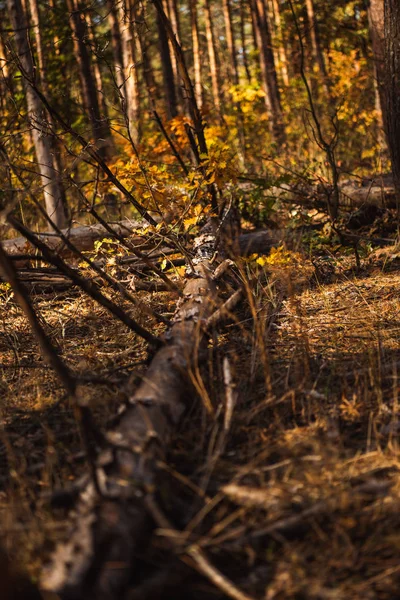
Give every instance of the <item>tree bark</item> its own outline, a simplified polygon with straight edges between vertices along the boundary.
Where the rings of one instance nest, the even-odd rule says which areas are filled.
[[[255,32],[255,36],[259,50],[260,66],[263,85],[265,93],[265,99],[266,107],[270,117],[270,130],[277,142],[282,143],[285,139],[285,134],[280,96],[272,48],[271,35],[268,22],[264,0],[251,0]]]
[[[232,78],[234,85],[238,85],[239,81],[239,77],[237,60],[236,49],[232,19],[232,11],[231,7],[230,0],[223,0],[223,11],[225,26],[226,38],[228,49],[230,57],[230,69]]]
[[[174,80],[174,87],[176,95],[177,101],[177,106],[182,107],[183,105],[183,100],[181,86],[181,79],[179,73],[178,65],[171,41],[168,39],[169,50],[169,54],[170,54]],[[176,2],[169,0],[163,0],[164,11],[168,16],[175,34],[180,43],[179,27],[178,22],[179,24]]]
[[[175,314],[166,336],[164,345],[155,355],[145,377],[137,390],[132,392],[126,407],[119,415],[118,422],[107,434],[109,448],[102,452],[96,463],[97,485],[89,478],[79,495],[67,541],[59,545],[54,554],[52,562],[43,575],[42,585],[45,590],[57,593],[61,599],[80,600],[91,598],[110,600],[124,597],[133,570],[137,565],[138,552],[151,532],[151,523],[146,508],[157,486],[157,463],[165,457],[173,432],[187,409],[193,402],[197,369],[207,356],[208,331],[214,327],[216,313],[226,317],[214,277],[218,262],[210,259],[215,249],[217,226],[201,233],[196,242],[194,273],[187,279],[183,292],[183,299]],[[206,408],[213,415],[214,407],[209,403]],[[207,246],[210,256],[203,257]],[[241,297],[238,291],[236,301]]]
[[[385,73],[385,36],[384,13],[384,0],[370,0],[368,10],[368,20],[374,60],[374,69],[376,96],[376,105],[381,117],[381,123],[387,141],[387,117],[386,96]]]
[[[41,87],[46,97],[50,97],[49,88],[46,76],[46,62],[44,57],[45,53],[43,45],[41,23],[38,0],[29,0],[30,19],[30,23],[32,27],[32,34],[35,40],[35,44],[38,61],[38,68],[37,70]],[[57,184],[59,188],[62,199],[64,212],[67,216],[68,210],[64,184],[62,178],[63,164],[60,141],[54,133],[50,137],[53,160],[57,178]],[[53,131],[55,130],[54,122],[48,112],[46,116],[52,127]]]
[[[313,0],[306,0],[307,18],[308,18],[309,30],[312,48],[313,57],[317,64],[322,79],[322,83],[326,93],[330,98],[330,88],[328,75],[324,56],[320,41],[318,22],[316,18],[314,4]]]
[[[86,16],[87,25],[93,58],[93,68],[98,98],[98,103],[101,110],[102,117],[104,118],[104,126],[107,131],[107,137],[111,142],[112,138],[112,135],[109,123],[108,107],[106,101],[106,96],[104,88],[102,72],[101,71],[99,58],[97,53],[98,51],[98,46],[95,33],[95,25],[92,18],[91,10],[89,9]],[[34,1],[36,0],[29,0]]]
[[[168,118],[171,119],[177,116],[178,112],[177,109],[177,98],[171,57],[168,37],[161,19],[158,10],[156,15],[159,39],[159,45],[163,76],[165,94],[166,96]],[[174,31],[172,35],[176,35]]]
[[[113,61],[115,78],[115,82],[118,88],[119,94],[124,94],[124,81],[123,64],[121,35],[114,0],[108,0],[107,4],[108,10],[108,18],[111,35],[111,42],[113,57]]]
[[[133,9],[131,0],[122,0],[118,5],[118,13],[121,38],[122,53],[123,75],[124,82],[123,93],[124,100],[123,105],[123,109],[124,115],[127,121],[127,128],[134,144],[137,144],[140,138],[140,104],[136,61],[135,50]]]
[[[246,75],[247,81],[250,85],[251,81],[251,75],[248,56],[247,47],[246,33],[245,28],[248,17],[246,9],[247,5],[246,0],[240,0],[240,36],[242,51],[242,55],[243,65]]]
[[[66,0],[69,13],[70,26],[73,33],[73,40],[75,56],[78,64],[83,104],[91,124],[92,134],[99,152],[103,159],[108,158],[110,145],[109,132],[106,122],[101,116],[97,92],[90,55],[86,43],[87,32],[86,21],[80,5],[79,0]]]
[[[194,76],[194,87],[197,104],[199,109],[201,110],[203,103],[203,94],[201,72],[201,66],[200,47],[198,23],[197,8],[197,0],[190,0],[191,31],[192,37],[193,62]]]
[[[63,191],[60,185],[59,176],[55,167],[51,136],[47,132],[47,127],[45,113],[40,99],[30,84],[34,77],[34,64],[27,32],[27,19],[20,0],[6,0],[12,26],[15,32],[14,36],[18,58],[23,72],[28,114],[32,127],[31,132],[43,188],[46,212],[58,227],[63,227],[65,223],[65,218],[63,198]]]
[[[396,0],[384,0],[384,28],[386,44],[385,49],[386,85],[386,92],[387,102],[386,106],[387,114],[387,130],[389,146],[392,164],[392,169],[397,200],[398,212],[400,209],[400,3]]]
[[[204,10],[206,34],[209,62],[211,85],[214,105],[220,117],[222,113],[222,93],[219,80],[219,68],[217,62],[215,39],[212,23],[212,18],[210,0],[204,0]]]
[[[273,16],[275,32],[275,41],[274,43],[277,49],[277,53],[279,61],[279,65],[283,83],[287,88],[289,86],[288,63],[286,53],[282,24],[280,11],[279,0],[272,0]]]

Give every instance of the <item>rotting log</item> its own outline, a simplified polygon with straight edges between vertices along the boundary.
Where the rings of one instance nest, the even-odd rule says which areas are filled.
[[[220,263],[214,256],[216,233],[211,227],[196,238],[194,246],[196,256],[193,260],[194,269],[188,277],[171,326],[165,334],[163,347],[156,353],[140,386],[132,394],[113,428],[106,433],[107,446],[99,455],[95,467],[96,479],[88,477],[80,488],[79,497],[72,514],[66,541],[59,544],[41,578],[42,590],[55,593],[63,600],[115,600],[123,597],[135,573],[136,561],[150,537],[152,522],[146,509],[146,500],[157,490],[157,461],[165,459],[171,437],[187,408],[192,404],[194,397],[192,377],[205,356],[208,341],[207,324],[215,325],[212,316],[226,303],[221,299],[214,274]],[[212,406],[208,406],[209,413],[213,411]]]

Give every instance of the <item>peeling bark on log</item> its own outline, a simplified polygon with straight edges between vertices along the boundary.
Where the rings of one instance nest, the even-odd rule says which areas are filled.
[[[171,327],[165,335],[165,344],[156,354],[140,386],[132,395],[114,427],[106,436],[110,446],[100,454],[96,464],[96,482],[89,478],[81,491],[75,508],[67,541],[59,545],[42,577],[42,589],[57,593],[62,600],[113,600],[123,598],[135,570],[135,563],[151,532],[151,521],[146,511],[145,500],[155,492],[157,483],[157,461],[165,458],[171,436],[192,400],[191,374],[206,355],[207,339],[206,324],[222,304],[213,275],[219,261],[209,261],[214,252],[215,232],[204,231],[194,242],[198,257],[194,259],[195,271],[187,281]]]

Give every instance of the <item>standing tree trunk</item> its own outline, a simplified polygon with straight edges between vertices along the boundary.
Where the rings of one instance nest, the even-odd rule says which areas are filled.
[[[107,136],[111,141],[112,135],[109,124],[108,109],[105,97],[104,87],[98,54],[98,46],[95,34],[95,26],[93,22],[91,11],[89,10],[86,16],[87,25],[93,58],[93,68],[98,97],[98,103],[105,120],[104,126],[107,127]]]
[[[124,84],[123,89],[123,110],[127,123],[128,133],[135,145],[139,140],[140,134],[140,104],[137,73],[136,57],[135,54],[136,49],[134,37],[134,22],[132,5],[130,0],[122,0],[118,5],[118,13],[120,26],[123,75]]]
[[[29,83],[34,77],[34,64],[28,37],[27,19],[20,0],[7,0],[7,5],[14,34],[17,55],[24,78],[28,115],[31,122],[31,132],[40,174],[43,188],[43,192],[47,214],[54,222],[57,227],[65,227],[65,217],[63,201],[63,195],[57,171],[55,167],[51,141],[51,135],[48,135],[44,109],[40,99]]]
[[[121,35],[114,0],[108,0],[107,4],[108,12],[108,18],[111,35],[111,42],[113,58],[115,82],[118,88],[119,94],[123,94],[124,90],[124,78],[123,69],[122,48]]]
[[[204,10],[206,33],[207,45],[209,61],[211,84],[214,103],[216,109],[221,117],[222,112],[222,96],[218,73],[218,68],[216,54],[216,49],[214,33],[212,25],[212,18],[210,0],[204,0]]]
[[[246,0],[240,0],[240,37],[241,43],[243,64],[245,71],[248,84],[251,83],[251,72],[250,72],[247,48],[246,34],[245,27],[248,17],[246,8],[247,4]]]
[[[330,85],[323,52],[321,47],[318,23],[316,18],[313,0],[306,0],[307,15],[309,27],[312,49],[312,55],[317,64],[322,79],[322,83],[326,93],[330,98]]]
[[[50,97],[49,88],[46,77],[46,66],[44,56],[45,52],[43,47],[42,34],[40,15],[38,0],[29,0],[30,22],[32,29],[31,35],[34,37],[38,64],[38,70],[40,84],[43,92],[48,98]],[[63,165],[60,141],[54,134],[50,136],[52,155],[53,153],[53,162],[57,176],[58,185],[62,198],[64,212],[67,214],[67,204],[64,185],[62,179]],[[53,130],[55,130],[54,122],[50,114],[47,111],[46,118],[51,125]]]
[[[7,112],[6,107],[6,102],[7,92],[9,92],[12,97],[13,91],[12,80],[10,72],[6,50],[1,33],[0,36],[0,105],[4,116]]]
[[[226,38],[230,59],[231,76],[235,85],[238,85],[239,81],[238,67],[237,63],[236,48],[235,43],[233,26],[232,19],[232,12],[231,7],[230,0],[223,0],[223,13],[224,17],[226,34]]]
[[[387,130],[394,182],[396,190],[396,196],[398,212],[399,217],[400,205],[400,3],[396,0],[384,0],[384,25],[385,41],[386,92],[387,102],[386,106],[387,122]]]
[[[177,98],[170,49],[168,37],[158,12],[157,13],[156,17],[157,21],[159,39],[159,44],[162,68],[165,94],[166,94],[168,119],[171,119],[177,116]]]
[[[270,116],[270,128],[271,132],[277,141],[281,144],[285,139],[285,135],[280,96],[271,41],[271,36],[265,8],[264,0],[251,0],[256,42],[259,48],[259,53],[261,73],[262,80],[265,93],[265,101],[268,112]]]
[[[384,0],[370,0],[368,11],[368,19],[374,59],[374,69],[376,97],[376,107],[381,117],[380,121],[387,138],[386,92],[385,77],[385,51]]]
[[[277,48],[277,53],[279,60],[279,65],[283,83],[287,88],[289,85],[289,79],[288,72],[286,51],[284,42],[284,38],[280,11],[279,0],[272,0],[273,16],[275,32],[275,44]]]
[[[103,158],[107,158],[110,145],[109,134],[109,130],[105,121],[101,116],[96,86],[89,52],[85,41],[87,37],[87,32],[86,21],[79,4],[79,0],[67,0],[67,7],[69,12],[70,24],[73,35],[73,41],[75,54],[78,64],[83,103],[91,124],[93,137],[99,152]]]
[[[194,82],[195,94],[198,107],[201,111],[203,104],[203,97],[201,73],[201,65],[200,48],[198,24],[197,11],[197,0],[190,0],[191,29],[192,37],[193,58],[194,76]]]
[[[169,54],[170,54],[174,80],[174,87],[176,95],[177,101],[177,106],[183,106],[183,99],[181,89],[181,81],[175,53],[174,54],[172,43],[168,39],[169,50]],[[170,21],[173,28],[174,32],[177,38],[180,43],[180,38],[178,30],[178,17],[176,3],[167,0],[163,0],[163,5],[164,11],[167,15]]]
[[[177,0],[168,0],[168,12],[172,27],[180,44],[181,34],[180,23],[178,7]]]

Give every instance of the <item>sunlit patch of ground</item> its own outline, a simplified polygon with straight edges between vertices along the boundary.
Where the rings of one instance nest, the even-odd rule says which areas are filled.
[[[198,544],[213,567],[226,575],[234,587],[257,599],[392,599],[398,596],[400,537],[400,488],[398,378],[400,359],[400,273],[394,261],[365,263],[358,274],[352,258],[336,264],[334,283],[321,283],[312,275],[309,261],[298,272],[272,269],[273,284],[262,279],[258,270],[253,310],[241,309],[234,320],[210,339],[209,353],[202,371],[204,386],[215,412],[210,418],[201,399],[189,411],[174,438],[167,464],[160,464],[160,482],[156,500],[173,528],[186,533],[178,552],[174,531],[156,529],[143,550],[143,566],[131,598],[200,599],[225,597],[213,582],[196,575],[195,565],[184,552],[187,545]],[[34,575],[39,571],[51,541],[57,540],[64,515],[50,513],[47,501],[54,488],[71,484],[86,466],[74,414],[63,401],[63,391],[54,374],[45,365],[19,309],[9,300],[3,314],[0,337],[3,437],[0,460],[0,516],[7,547],[23,546],[22,558]],[[95,304],[81,296],[64,294],[54,301],[54,297],[34,299],[47,330],[67,364],[79,378],[98,421],[104,426],[145,369],[146,345]],[[160,312],[172,312],[175,299],[165,294],[142,297]],[[224,380],[223,359],[228,357],[235,386],[232,406]],[[153,328],[146,316],[141,323]]]

